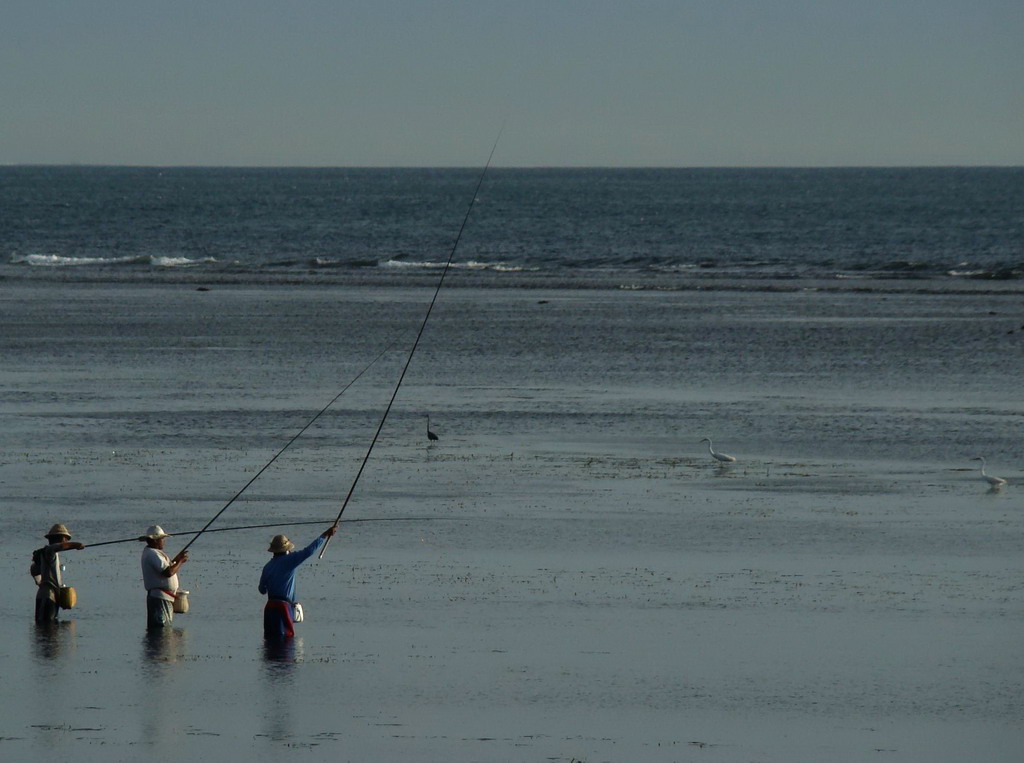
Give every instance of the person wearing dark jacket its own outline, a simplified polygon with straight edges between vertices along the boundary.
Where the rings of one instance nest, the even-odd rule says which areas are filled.
[[[59,591],[63,584],[59,552],[73,549],[80,550],[84,548],[83,544],[71,541],[71,534],[65,525],[59,523],[53,525],[44,537],[48,540],[48,545],[33,551],[30,572],[38,587],[35,599],[35,622],[39,624],[53,623],[57,620],[60,608]]]

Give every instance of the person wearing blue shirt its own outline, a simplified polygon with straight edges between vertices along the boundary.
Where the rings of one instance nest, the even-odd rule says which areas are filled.
[[[269,596],[264,611],[264,636],[268,639],[286,639],[294,637],[295,576],[298,567],[311,556],[317,553],[336,532],[338,526],[332,525],[305,548],[300,551],[294,551],[295,545],[284,535],[275,535],[268,549],[274,557],[264,566],[258,588],[260,593]]]

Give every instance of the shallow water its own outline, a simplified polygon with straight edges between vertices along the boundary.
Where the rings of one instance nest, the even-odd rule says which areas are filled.
[[[3,670],[0,752],[13,759],[42,754],[88,760],[195,755],[269,761],[292,749],[331,759],[494,760],[1015,760],[1024,738],[1021,695],[1022,544],[1021,317],[1019,295],[923,294],[454,290],[444,293],[346,518],[415,520],[349,523],[321,560],[299,572],[299,593],[308,613],[292,652],[268,655],[262,642],[258,577],[272,529],[204,535],[181,575],[194,605],[161,640],[146,638],[136,542],[64,554],[80,604],[54,633],[39,633],[32,624],[29,554],[52,521],[65,521],[83,542],[130,537],[156,521],[172,532],[198,529],[325,403],[393,339],[407,348],[431,293],[416,289],[217,288],[19,284],[0,291],[2,562],[7,588],[0,602]],[[403,349],[389,352],[226,513],[218,526],[334,518],[404,361]],[[1011,486],[988,493],[970,457],[983,454]],[[706,435],[740,460],[718,468],[699,441]],[[319,528],[282,528],[304,544]],[[425,414],[442,440],[426,444]]]

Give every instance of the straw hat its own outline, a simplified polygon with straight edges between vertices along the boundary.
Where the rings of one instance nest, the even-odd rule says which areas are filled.
[[[139,537],[139,540],[143,541],[148,540],[159,540],[169,536],[160,526],[154,525],[148,527],[145,534]]]
[[[274,536],[268,549],[269,552],[276,553],[286,553],[292,551],[295,547],[293,543],[284,535],[277,535]]]
[[[65,525],[60,523],[58,523],[53,525],[50,529],[43,537],[48,538],[63,536],[70,540],[71,534]]]

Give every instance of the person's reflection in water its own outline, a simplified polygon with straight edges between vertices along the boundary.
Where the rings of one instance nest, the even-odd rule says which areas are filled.
[[[161,666],[175,663],[182,659],[186,630],[177,628],[165,628],[159,629],[147,630],[143,638],[143,652],[144,662],[148,670],[159,670]]]
[[[62,758],[54,744],[53,729],[66,728],[63,724],[67,718],[81,716],[81,708],[76,706],[83,690],[81,667],[76,660],[77,645],[76,622],[72,620],[31,624],[27,634],[29,642],[19,654],[31,654],[30,659],[8,659],[3,662],[2,679],[10,690],[5,696],[20,707],[4,707],[5,722],[17,717],[22,709],[28,714],[23,718],[34,718],[29,727],[35,732],[33,745],[37,753],[20,755],[8,746],[0,743],[1,759],[6,761]],[[0,732],[0,742],[4,738]]]
[[[35,657],[38,662],[46,662],[54,660],[73,652],[76,646],[76,621],[54,621],[37,624],[33,629],[33,642]]]
[[[145,678],[141,685],[143,690],[141,703],[142,739],[159,748],[162,744],[172,743],[181,732],[174,713],[180,704],[179,692],[175,685],[181,672],[175,669],[177,664],[184,659],[187,630],[178,628],[165,627],[146,631],[142,640],[142,667]]]
[[[263,695],[268,698],[264,716],[265,736],[276,741],[289,740],[293,737],[292,709],[296,672],[302,660],[302,638],[269,638],[263,640],[263,673],[267,681],[267,687]]]
[[[289,676],[297,660],[297,655],[301,647],[301,639],[289,638],[280,638],[278,639],[265,639],[263,643],[264,651],[265,672],[271,677],[276,679]]]

